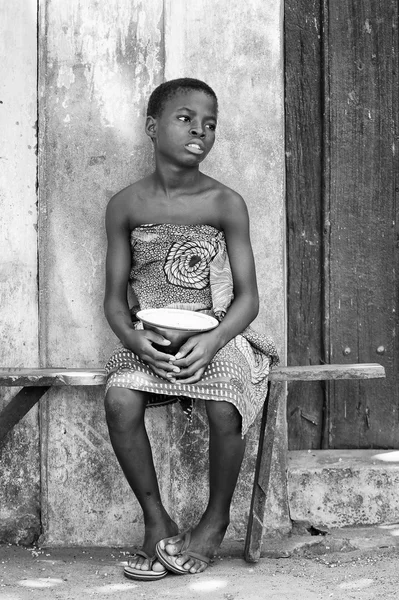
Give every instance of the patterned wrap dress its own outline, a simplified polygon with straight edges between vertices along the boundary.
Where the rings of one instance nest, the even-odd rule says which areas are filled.
[[[130,238],[132,254],[132,264],[129,281],[138,303],[131,310],[134,327],[140,329],[143,325],[137,320],[136,313],[141,309],[166,307],[200,311],[222,320],[233,297],[233,286],[224,233],[209,225],[149,224],[139,226],[132,230]],[[199,399],[230,402],[237,408],[242,417],[242,436],[246,432],[255,419],[266,397],[269,368],[279,362],[275,345],[270,338],[247,327],[242,333],[231,340],[215,355],[200,381],[192,384],[172,383],[158,376],[134,353],[120,344],[115,348],[106,365],[107,380],[106,391],[113,386],[148,392],[148,407],[158,406],[179,401],[186,415],[190,418],[194,400]]]

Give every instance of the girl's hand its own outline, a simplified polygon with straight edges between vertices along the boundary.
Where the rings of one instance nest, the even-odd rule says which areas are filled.
[[[174,358],[174,356],[165,352],[157,350],[153,345],[165,346],[165,351],[171,342],[161,335],[149,330],[132,330],[125,341],[125,345],[133,352],[144,362],[149,365],[155,374],[169,381],[174,382],[176,374],[180,371],[179,367],[171,362]]]
[[[201,379],[207,367],[220,347],[218,336],[213,332],[207,332],[190,337],[183,345],[173,359],[173,364],[180,368],[180,372],[176,373],[176,381],[179,383],[196,383]]]

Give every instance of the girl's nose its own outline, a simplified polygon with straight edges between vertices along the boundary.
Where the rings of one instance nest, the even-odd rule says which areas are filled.
[[[190,134],[194,136],[203,137],[205,136],[205,132],[203,128],[199,125],[193,125],[191,129],[190,130]]]

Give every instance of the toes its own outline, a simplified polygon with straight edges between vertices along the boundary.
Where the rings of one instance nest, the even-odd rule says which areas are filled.
[[[139,558],[137,562],[137,568],[143,571],[145,571],[149,570],[149,561],[143,558]]]
[[[128,560],[127,565],[130,568],[134,569],[138,568],[137,563],[138,565],[138,559],[137,557],[133,557]]]
[[[160,547],[170,555],[173,556],[178,555],[181,550],[183,543],[183,539],[181,534],[168,538],[166,538],[160,542]]]
[[[194,573],[196,572],[195,565],[195,561],[191,558],[184,563],[183,568],[186,570],[192,572],[190,573]]]
[[[179,564],[184,570],[188,571],[193,574],[202,572],[206,569],[206,565],[201,561],[195,559],[184,555],[176,559],[176,564]]]
[[[176,564],[186,570],[189,571],[194,564],[194,560],[189,557],[186,555],[181,555],[183,556],[179,556],[176,560]]]
[[[188,555],[183,554],[179,556],[175,559],[175,564],[191,574],[202,573],[206,569],[208,565],[204,562],[200,560],[192,558]]]
[[[165,568],[159,561],[155,561],[153,564],[152,569],[154,572],[163,572]]]
[[[192,559],[191,562],[192,564],[190,565],[189,572],[193,574],[197,573],[201,573],[206,569],[207,565],[200,561]],[[186,565],[183,567],[186,568]]]
[[[169,554],[170,556],[174,556],[178,554],[181,548],[181,544],[167,543],[164,548],[168,555]]]
[[[136,557],[132,557],[128,562],[128,566],[133,569],[141,570],[145,571],[149,570],[149,561],[141,557],[137,556]]]
[[[206,569],[208,566],[209,565],[205,563],[201,561],[201,562],[198,563],[198,567],[196,571],[197,573],[201,573],[206,570]]]

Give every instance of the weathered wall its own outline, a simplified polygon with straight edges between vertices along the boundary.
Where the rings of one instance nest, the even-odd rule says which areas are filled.
[[[41,30],[46,35],[41,54],[41,102],[45,123],[42,140],[41,185],[41,304],[42,362],[50,366],[65,365],[101,365],[115,342],[102,312],[105,244],[104,213],[107,202],[112,195],[150,169],[152,161],[150,145],[143,131],[145,97],[163,78],[162,41],[162,1],[143,2],[113,1],[101,6],[94,2],[70,2],[62,4],[49,0],[42,5]],[[43,456],[47,457],[43,475],[43,515],[46,540],[51,543],[130,543],[142,534],[138,508],[114,458],[104,420],[101,391],[72,389],[62,394],[54,392],[48,396],[43,411]],[[161,429],[158,439],[163,440],[162,447],[168,443],[165,419],[159,414],[149,427]],[[163,469],[163,488],[169,485],[167,469]]]
[[[218,94],[220,108],[216,145],[202,168],[205,172],[241,193],[246,200],[250,212],[252,240],[256,259],[261,308],[255,327],[273,333],[283,356],[285,347],[284,330],[285,317],[284,260],[285,232],[284,225],[284,173],[282,26],[282,1],[274,0],[267,3],[256,0],[244,3],[239,0],[227,0],[216,3],[211,0],[203,0],[190,4],[185,0],[171,0],[165,4],[165,79],[192,75],[208,82]],[[249,436],[246,455],[232,507],[232,520],[228,536],[242,537],[245,531],[252,486],[259,427],[253,427]],[[272,530],[277,526],[288,526],[288,515],[282,514],[278,494],[281,488],[280,474],[277,470],[272,479],[272,495],[267,512],[267,529]],[[172,470],[188,482],[195,476],[195,458],[200,451],[201,433],[195,447],[191,452],[175,450]],[[281,447],[285,442],[285,404],[282,398],[279,417],[279,441],[274,459],[280,464],[285,459],[281,455]],[[186,524],[190,523],[190,506],[194,503],[197,492],[196,486],[192,488],[192,498],[187,498],[187,485],[181,491],[181,506],[187,507],[188,514]],[[173,439],[181,439],[183,425],[175,419]],[[202,467],[201,485],[205,485],[206,462]],[[192,448],[192,439],[188,435],[187,446]]]
[[[1,331],[0,364],[4,366],[38,366],[37,247],[36,166],[36,121],[37,117],[36,52],[36,3],[16,0],[11,3],[1,5],[0,36],[0,255],[0,325]],[[39,487],[40,479],[39,456],[38,413],[36,407],[14,430],[0,449],[0,539],[12,542],[31,542],[40,532],[40,518]],[[15,390],[0,389],[0,409],[15,394]]]
[[[262,307],[256,326],[273,334],[284,356],[285,339],[284,288],[284,202],[282,37],[281,0],[247,2],[199,0],[195,3],[184,0],[112,0],[107,3],[47,0],[40,3],[40,152],[39,173],[40,199],[40,363],[49,366],[101,366],[115,341],[102,314],[105,243],[103,220],[107,200],[117,191],[152,169],[151,146],[143,131],[146,99],[153,88],[166,77],[193,76],[207,80],[218,94],[220,105],[219,139],[203,170],[241,192],[249,204]],[[53,390],[42,404],[42,514],[45,542],[52,544],[132,544],[141,542],[142,523],[138,506],[126,484],[112,452],[105,425],[100,390],[92,389]],[[183,528],[196,520],[206,504],[207,474],[206,446],[207,430],[203,407],[199,406],[190,429],[176,406],[157,410],[147,415],[164,501]],[[253,476],[256,430],[250,436],[246,458],[234,502],[230,537],[244,537]],[[275,498],[270,507],[270,527],[277,511]]]

